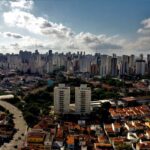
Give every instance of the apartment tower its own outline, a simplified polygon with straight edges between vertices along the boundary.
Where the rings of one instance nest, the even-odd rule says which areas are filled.
[[[54,112],[57,113],[61,114],[63,113],[67,113],[69,112],[70,96],[70,87],[65,86],[65,84],[59,84],[58,86],[54,88]]]
[[[91,89],[89,86],[88,88],[86,84],[81,84],[80,87],[75,87],[75,107],[76,113],[83,114],[90,113],[90,109],[91,95]]]

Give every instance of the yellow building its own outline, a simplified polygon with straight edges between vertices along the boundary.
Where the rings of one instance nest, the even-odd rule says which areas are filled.
[[[45,139],[46,135],[46,133],[42,130],[34,130],[30,132],[29,132],[27,136],[27,142],[32,143],[43,143]]]

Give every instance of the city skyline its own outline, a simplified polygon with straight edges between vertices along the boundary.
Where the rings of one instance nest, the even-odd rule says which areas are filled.
[[[125,55],[119,56],[115,54],[112,55],[112,56],[104,54],[104,55],[99,53],[95,53],[95,55],[90,55],[83,52],[72,53],[70,52],[65,54],[63,53],[59,53],[55,52],[54,54],[52,50],[50,50],[44,54],[40,54],[36,49],[34,53],[33,53],[29,51],[20,51],[19,54],[5,54],[7,55],[0,54],[0,68],[6,70],[11,70],[11,69],[20,71],[26,73],[39,73],[37,74],[52,73],[56,71],[56,70],[65,71],[70,74],[80,74],[80,73],[84,75],[86,73],[93,75],[99,75],[102,77],[111,76],[134,75],[149,75],[150,71],[150,54],[148,54],[146,58],[143,54],[141,54],[137,57],[134,55]]]
[[[149,53],[150,49],[150,12],[149,7],[150,1],[146,0],[137,0],[135,4],[134,0],[122,2],[118,0],[111,1],[97,0],[93,2],[89,1],[66,1],[68,0],[61,1],[47,0],[43,1],[37,0],[2,0],[0,3],[2,7],[0,9],[0,19],[1,23],[0,30],[0,38],[1,42],[0,47],[0,53],[18,53],[20,49],[24,50],[35,51],[35,49],[38,49],[40,53],[45,53],[48,49],[52,49],[56,52],[63,52],[65,53],[71,51],[71,52],[84,51],[88,54],[100,53],[112,55],[113,52],[119,55],[128,54],[126,55],[134,54],[138,56],[141,52],[145,55]]]

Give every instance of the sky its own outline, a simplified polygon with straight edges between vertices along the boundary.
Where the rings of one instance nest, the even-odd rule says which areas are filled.
[[[112,55],[113,52],[119,55],[126,54],[133,54],[138,55],[142,53],[146,55],[150,53],[150,0],[0,0],[0,53],[17,53],[21,50],[35,51],[35,49],[38,49],[40,53],[44,53],[51,49],[55,52],[56,51],[65,53],[71,51],[71,52],[84,51],[87,53],[94,54],[95,52]]]

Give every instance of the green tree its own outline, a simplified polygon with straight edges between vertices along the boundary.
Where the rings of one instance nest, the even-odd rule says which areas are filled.
[[[120,144],[116,145],[116,148],[114,149],[119,150],[132,150],[132,149],[131,145],[130,145],[123,143],[124,144]]]
[[[24,118],[29,126],[29,127],[33,127],[38,121],[38,117],[29,112],[24,111],[26,112],[23,113],[24,117]]]

